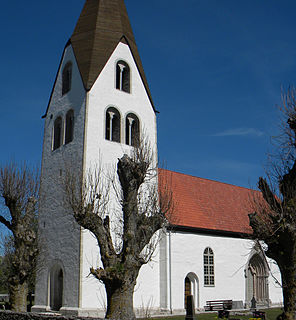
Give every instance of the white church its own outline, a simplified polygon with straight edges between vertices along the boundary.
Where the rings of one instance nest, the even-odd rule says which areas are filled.
[[[103,164],[113,166],[124,153],[129,154],[140,134],[144,131],[156,153],[157,147],[157,116],[127,13],[124,0],[86,0],[85,4],[73,33],[65,47],[60,63],[48,106],[44,116],[44,132],[41,179],[41,201],[39,211],[39,227],[44,247],[36,284],[34,311],[55,311],[82,316],[104,316],[106,305],[105,287],[89,274],[89,268],[101,265],[97,243],[91,233],[79,227],[63,207],[63,199],[61,181],[65,164],[84,172],[100,159]],[[137,315],[148,308],[151,314],[171,313],[184,315],[186,296],[193,295],[195,310],[203,310],[208,300],[233,300],[233,308],[249,307],[254,296],[259,306],[269,306],[282,303],[282,291],[280,285],[280,274],[276,264],[265,256],[263,251],[250,240],[251,229],[248,224],[251,190],[227,184],[160,169],[159,174],[170,177],[175,205],[174,211],[175,223],[169,227],[159,243],[151,262],[141,268],[134,295],[134,305]]]

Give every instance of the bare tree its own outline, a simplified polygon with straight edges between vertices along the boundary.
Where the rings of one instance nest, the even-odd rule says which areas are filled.
[[[156,245],[155,234],[167,224],[167,216],[172,207],[170,192],[164,188],[159,193],[157,181],[158,177],[157,167],[153,165],[153,153],[148,144],[143,142],[134,148],[131,155],[125,155],[117,162],[117,175],[106,174],[100,167],[88,172],[84,178],[76,176],[68,172],[65,181],[66,200],[71,211],[79,225],[93,233],[98,243],[103,268],[90,268],[90,272],[95,278],[104,283],[107,297],[107,307],[106,318],[123,319],[135,319],[133,308],[133,295],[137,277],[141,266],[147,263],[151,258]],[[111,214],[110,203],[114,203],[115,198],[119,208],[119,214]]]
[[[258,184],[260,190],[265,201],[264,203],[258,201],[255,213],[249,215],[250,223],[256,238],[264,241],[267,245],[266,255],[275,260],[279,267],[281,273],[284,304],[284,312],[281,316],[282,319],[296,319],[296,160],[296,90],[293,88],[282,94],[282,113],[285,119],[283,126],[282,134],[277,141],[278,143],[277,153],[273,159],[272,165],[268,175],[268,179],[260,178]]]
[[[2,256],[0,258],[0,294],[3,294],[8,292],[7,284],[6,267],[6,263],[5,258],[6,257]]]
[[[4,246],[6,250],[5,255],[9,265],[9,269],[7,273],[7,282],[10,298],[10,303],[13,310],[18,311],[27,311],[27,299],[29,283],[35,270],[38,251],[37,224],[37,206],[39,187],[39,175],[37,171],[29,169],[26,165],[18,167],[14,162],[0,168],[0,197],[1,201],[0,214],[0,221],[11,232],[11,236]]]

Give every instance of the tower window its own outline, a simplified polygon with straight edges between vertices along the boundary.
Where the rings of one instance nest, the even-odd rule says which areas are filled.
[[[130,93],[130,69],[127,63],[121,60],[122,61],[118,61],[116,67],[116,88],[120,90],[125,92]]]
[[[214,257],[213,250],[210,248],[206,248],[204,251],[204,285],[207,286],[213,286],[215,285],[214,276]]]
[[[68,62],[65,66],[62,73],[62,95],[64,95],[65,94],[71,90],[72,72],[72,63],[70,62]]]
[[[74,125],[74,114],[73,110],[69,110],[66,115],[66,119],[65,134],[65,144],[66,144],[70,143],[73,139]]]
[[[54,133],[53,142],[53,150],[55,150],[59,148],[62,144],[62,119],[61,117],[57,117],[54,123],[54,130],[53,135]]]
[[[120,142],[120,115],[118,111],[118,110],[113,107],[111,107],[107,109],[106,114],[106,126],[105,139],[108,140],[118,142]]]
[[[139,120],[137,116],[131,113],[129,113],[126,117],[126,144],[132,146],[138,146],[139,144],[140,137],[139,130]]]

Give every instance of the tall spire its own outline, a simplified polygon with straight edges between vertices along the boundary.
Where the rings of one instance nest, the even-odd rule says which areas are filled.
[[[145,86],[148,95],[152,103],[150,92],[136,44],[133,32],[129,20],[126,8],[123,0],[86,0],[85,4],[78,21],[70,41],[71,41],[83,81],[86,90],[90,90],[108,60],[119,42],[123,42],[129,45],[132,53]]]

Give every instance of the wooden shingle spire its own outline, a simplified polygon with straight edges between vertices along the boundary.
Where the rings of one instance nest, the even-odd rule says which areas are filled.
[[[143,82],[150,100],[153,105],[150,92],[136,44],[133,32],[129,20],[126,8],[123,0],[86,0],[85,4],[78,21],[70,41],[73,47],[74,51],[83,81],[86,90],[90,90],[102,70],[119,42],[123,42],[129,45]]]

